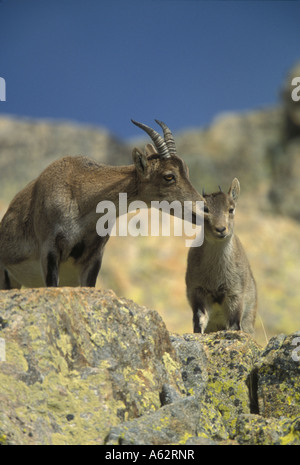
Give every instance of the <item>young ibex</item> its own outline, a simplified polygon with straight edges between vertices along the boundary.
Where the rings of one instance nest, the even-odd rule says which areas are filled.
[[[234,233],[234,221],[235,209],[240,190],[239,181],[235,178],[232,183],[228,193],[219,192],[208,195],[203,193],[204,201],[204,241],[201,247],[193,247],[189,250],[186,276],[187,296],[193,311],[193,328],[195,333],[213,332],[224,329],[240,330],[253,334],[257,305],[256,286],[247,257],[240,241]]]
[[[149,207],[152,200],[179,201],[183,204],[188,199],[193,206],[192,221],[196,222],[196,200],[203,200],[190,183],[187,168],[183,160],[177,156],[174,139],[170,130],[164,123],[157,121],[163,130],[164,137],[146,125],[133,121],[133,123],[145,131],[151,138],[154,144],[148,144],[144,154],[136,148],[133,151],[133,165],[123,166],[109,166],[100,164],[86,157],[66,157],[52,163],[42,173],[15,196],[0,224],[0,289],[20,288],[22,284],[27,287],[59,286],[87,286],[94,287],[100,268],[105,245],[110,235],[99,236],[96,231],[96,224],[99,216],[96,212],[96,206],[102,200],[114,201],[117,217],[119,193],[126,193],[128,204],[134,200],[143,200]]]

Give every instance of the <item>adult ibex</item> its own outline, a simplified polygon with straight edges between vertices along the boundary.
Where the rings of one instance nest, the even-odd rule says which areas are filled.
[[[200,333],[216,331],[224,329],[242,330],[248,333],[253,333],[257,305],[256,286],[246,254],[240,241],[234,233],[234,218],[236,203],[240,190],[239,181],[235,178],[232,183],[228,193],[218,192],[208,195],[203,194],[204,202],[204,241],[201,247],[193,247],[189,250],[186,276],[187,296],[193,311],[193,328],[195,333]]]
[[[95,286],[97,277],[100,270],[104,247],[110,236],[99,236],[96,231],[96,224],[99,216],[96,212],[96,206],[102,200],[114,201],[117,217],[119,193],[126,193],[128,204],[135,199],[144,201],[148,207],[152,200],[183,201],[192,201],[193,220],[196,221],[196,200],[203,200],[190,183],[187,168],[183,160],[176,155],[175,143],[171,131],[164,123],[157,121],[163,130],[164,137],[146,125],[133,121],[133,123],[145,131],[151,138],[154,145],[148,144],[144,154],[136,148],[133,151],[133,165],[123,166],[109,166],[100,164],[86,157],[65,157],[54,162],[15,196],[3,218],[0,227],[0,289],[19,288],[23,285],[29,287],[58,286]]]

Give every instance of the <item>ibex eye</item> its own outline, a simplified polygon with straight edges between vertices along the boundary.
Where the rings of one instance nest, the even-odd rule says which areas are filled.
[[[229,211],[230,214],[233,214],[235,210],[234,208],[230,208]]]
[[[173,174],[167,174],[169,175],[164,175],[164,179],[169,182],[175,180],[175,178]]]

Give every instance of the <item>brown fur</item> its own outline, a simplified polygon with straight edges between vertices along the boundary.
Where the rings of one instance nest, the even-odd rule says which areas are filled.
[[[178,200],[182,203],[186,200],[203,200],[189,182],[186,164],[176,155],[166,158],[159,157],[152,145],[148,145],[144,154],[137,149],[133,151],[133,165],[116,167],[99,164],[86,157],[66,157],[56,161],[46,168],[37,179],[29,184],[14,197],[0,224],[0,289],[25,286],[32,287],[65,285],[72,286],[95,286],[97,276],[100,269],[104,247],[110,236],[100,237],[96,231],[96,223],[99,216],[96,212],[96,206],[102,200],[110,200],[118,207],[119,193],[127,193],[128,204],[134,200],[143,200],[148,206],[152,200]],[[164,176],[170,173],[174,174],[174,180],[168,182]]]
[[[257,305],[256,286],[246,254],[240,241],[234,233],[234,213],[240,189],[238,180],[234,179],[228,193],[219,192],[204,196],[204,241],[201,247],[192,247],[189,252],[186,276],[187,296],[193,311],[193,322],[194,332],[210,332],[225,329],[231,329],[242,330],[249,333],[253,333]]]

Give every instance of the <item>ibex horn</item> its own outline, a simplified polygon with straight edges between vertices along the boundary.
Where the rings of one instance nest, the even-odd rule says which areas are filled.
[[[167,145],[170,155],[176,155],[176,150],[175,141],[172,133],[168,126],[163,122],[155,119],[156,123],[159,125],[160,125],[163,130],[164,135],[164,139]]]
[[[168,158],[171,156],[170,155],[167,144],[166,143],[159,133],[154,130],[148,126],[142,123],[137,122],[132,119],[132,123],[144,130],[151,138],[154,143],[156,148],[157,148],[159,155],[163,158]]]

